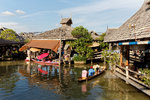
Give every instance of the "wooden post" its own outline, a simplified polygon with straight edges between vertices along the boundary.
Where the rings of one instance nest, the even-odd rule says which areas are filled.
[[[91,65],[93,65],[93,59],[91,57]]]
[[[31,55],[30,50],[27,50],[27,54],[30,62],[31,59]]]
[[[129,66],[129,46],[125,47],[127,48],[126,51],[127,49],[126,56],[126,66]]]
[[[59,54],[59,65],[61,65],[61,37],[62,37],[60,32],[60,41]]]
[[[122,64],[122,56],[123,46],[121,46],[120,51],[120,67]]]
[[[109,50],[112,50],[112,46],[110,42],[109,45]]]
[[[106,57],[104,57],[104,65],[106,68]]]
[[[69,54],[69,65],[71,65],[71,56]]]
[[[114,69],[114,74],[116,71],[116,64],[115,62]]]
[[[128,84],[129,75],[128,66],[126,66],[126,83]]]

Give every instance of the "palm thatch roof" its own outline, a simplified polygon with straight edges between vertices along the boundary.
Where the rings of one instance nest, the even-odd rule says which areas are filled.
[[[90,31],[92,32],[88,32],[90,33],[92,38],[95,40],[97,40],[98,39],[100,35],[93,31]]]
[[[118,30],[114,28],[110,29],[107,29],[106,34],[106,36],[104,38],[104,42],[111,42],[115,37],[116,39],[115,35],[115,32]]]
[[[62,27],[64,26],[51,30],[45,32],[37,35],[32,38],[35,39],[60,39],[60,35],[61,35],[61,39],[64,40],[72,40],[76,38],[73,38],[72,34],[71,33],[73,29],[72,27],[68,26]]]
[[[150,0],[145,0],[144,3],[140,9],[129,19],[121,26],[116,30],[107,30],[105,40],[105,42],[111,42],[122,41],[131,40],[140,39],[150,38],[150,16],[149,18],[150,14]]]
[[[72,25],[72,19],[70,18],[63,18],[60,23],[60,24],[64,24],[71,23]]]
[[[60,39],[60,36],[62,40],[74,40],[75,39],[72,35],[71,33],[73,29],[73,27],[71,27],[72,21],[72,19],[70,18],[63,18],[60,23],[61,25],[62,23],[62,26],[58,28],[51,30],[45,32],[37,35],[32,38],[35,39]]]

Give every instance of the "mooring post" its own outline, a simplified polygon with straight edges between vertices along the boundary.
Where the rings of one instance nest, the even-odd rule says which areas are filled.
[[[128,84],[129,75],[128,66],[126,66],[126,83]]]

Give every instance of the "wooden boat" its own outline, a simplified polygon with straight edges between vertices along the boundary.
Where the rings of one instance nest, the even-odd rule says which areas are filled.
[[[93,79],[94,78],[102,74],[105,70],[105,68],[100,72],[98,72],[100,73],[93,76],[90,76],[85,79],[81,79],[83,78],[81,77],[78,78],[78,82],[82,82]]]
[[[34,62],[39,64],[42,65],[59,65],[59,63],[57,62],[52,62],[48,61],[42,62],[44,61],[38,61],[34,59],[31,60],[34,61]]]

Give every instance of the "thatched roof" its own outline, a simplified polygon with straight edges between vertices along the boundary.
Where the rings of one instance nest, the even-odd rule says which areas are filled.
[[[140,9],[129,19],[121,26],[117,29],[119,30],[106,30],[108,31],[107,35],[108,33],[108,37],[106,34],[105,41],[106,42],[114,42],[119,41],[134,40],[136,35],[136,39],[150,38],[150,16],[149,18],[150,14],[150,0],[145,0],[144,3]]]
[[[91,34],[91,36],[94,40],[98,39],[100,35],[93,31],[89,32]]]
[[[32,38],[35,39],[60,39],[60,33],[61,35],[62,40],[72,40],[76,38],[73,38],[72,34],[71,33],[73,29],[73,28],[69,26],[64,26],[66,27],[61,27],[51,30],[45,32],[37,35]]]
[[[64,24],[71,23],[72,25],[72,19],[70,18],[63,18],[60,23],[60,24]]]
[[[106,36],[104,38],[104,42],[109,42],[113,40],[113,39],[117,37],[115,37],[115,32],[118,30],[114,28],[111,29],[107,29],[106,34]]]

